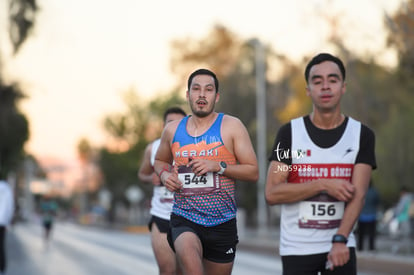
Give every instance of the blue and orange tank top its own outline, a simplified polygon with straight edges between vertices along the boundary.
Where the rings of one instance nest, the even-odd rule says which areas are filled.
[[[235,184],[234,180],[223,175],[218,175],[214,173],[215,177],[218,177],[220,186],[221,187],[213,192],[200,194],[186,195],[175,193],[175,198],[172,212],[193,222],[205,226],[214,226],[230,220],[236,217]],[[221,135],[221,125],[224,114],[220,112],[212,125],[204,134],[197,136],[193,136],[189,135],[186,128],[189,116],[183,118],[177,127],[172,143],[172,152],[176,166],[188,165],[189,159],[196,159],[198,158],[211,160],[219,162],[224,160],[228,165],[236,164],[235,156],[225,148]]]

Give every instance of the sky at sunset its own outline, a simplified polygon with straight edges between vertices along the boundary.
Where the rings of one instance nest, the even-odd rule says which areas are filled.
[[[345,36],[349,38],[349,46],[357,51],[375,53],[385,63],[392,54],[384,52],[383,11],[392,13],[401,1],[397,0],[299,0],[295,1],[267,0],[244,1],[236,0],[219,0],[201,1],[179,0],[172,1],[110,0],[72,0],[68,1],[38,0],[40,9],[34,31],[17,56],[12,57],[9,45],[5,41],[5,29],[0,30],[0,48],[2,52],[2,66],[6,81],[18,81],[29,98],[22,103],[21,110],[29,117],[31,137],[26,150],[39,157],[50,156],[69,159],[76,157],[76,145],[81,137],[86,137],[95,145],[101,144],[106,140],[100,123],[105,114],[123,110],[122,93],[132,87],[144,98],[151,99],[172,87],[177,81],[170,72],[169,61],[170,40],[190,37],[197,39],[205,37],[215,24],[220,23],[245,40],[255,37],[296,61],[305,55],[311,55],[326,48],[325,41],[329,29],[322,17],[323,14],[337,14],[342,17],[341,28]],[[4,7],[0,7],[0,18],[2,27],[6,21]]]

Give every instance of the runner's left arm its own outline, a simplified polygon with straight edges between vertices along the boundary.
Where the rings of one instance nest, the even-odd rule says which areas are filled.
[[[364,204],[365,195],[368,188],[372,170],[372,166],[368,164],[362,163],[357,163],[354,167],[352,178],[352,183],[355,187],[354,197],[347,203],[341,222],[336,234],[340,234],[348,238],[348,237],[352,230],[354,225],[358,218],[362,208]],[[328,256],[328,260],[333,264],[333,267],[337,266],[341,266],[348,262],[349,258],[349,250],[345,243],[334,243]]]
[[[259,176],[257,158],[251,142],[249,134],[246,128],[240,120],[234,117],[229,116],[225,116],[222,121],[228,125],[223,125],[223,129],[224,128],[231,133],[233,146],[233,153],[236,159],[237,163],[236,165],[228,165],[224,173],[225,176],[235,179],[239,180],[255,182],[257,181]]]
[[[151,183],[154,171],[154,170],[151,164],[151,155],[152,143],[148,144],[145,150],[142,162],[138,172],[138,178],[143,182],[147,183]]]

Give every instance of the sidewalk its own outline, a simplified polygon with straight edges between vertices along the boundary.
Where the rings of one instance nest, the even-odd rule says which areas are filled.
[[[36,274],[39,274],[37,264],[31,260],[30,254],[34,252],[29,248],[32,246],[24,244],[23,240],[19,239],[14,228],[12,231],[7,231],[6,244],[7,266],[7,272],[4,274],[11,275]]]
[[[383,235],[379,235],[376,242],[377,248],[376,252],[357,251],[357,255],[358,271],[368,271],[374,274],[396,274],[401,275],[410,274],[414,274],[414,242],[413,240],[409,243],[391,239]],[[239,237],[239,248],[248,249],[253,251],[264,252],[275,255],[275,257],[279,257],[279,253],[278,249],[279,245],[279,230],[274,228],[267,231],[260,232],[256,230],[246,229],[242,231]],[[394,250],[399,245],[399,249],[396,251]]]

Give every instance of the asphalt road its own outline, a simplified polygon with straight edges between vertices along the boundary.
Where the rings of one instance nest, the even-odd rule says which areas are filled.
[[[7,235],[8,275],[64,275],[69,274],[84,275],[101,275],[158,274],[158,272],[151,249],[149,235],[145,227],[131,228],[104,229],[100,228],[80,226],[76,224],[66,223],[57,224],[51,242],[48,246],[43,242],[40,224],[27,223],[25,224],[17,224]],[[240,275],[250,274],[259,275],[282,274],[281,263],[277,250],[278,242],[278,232],[274,230],[264,234],[253,231],[241,232],[239,244],[233,274]],[[400,275],[414,274],[414,255],[407,252],[407,244],[398,241],[385,238],[379,238],[377,243],[378,251],[374,253],[358,252],[358,275],[367,275],[396,274]],[[399,253],[391,253],[396,245],[400,246]]]

